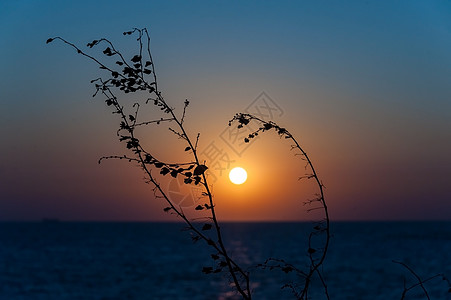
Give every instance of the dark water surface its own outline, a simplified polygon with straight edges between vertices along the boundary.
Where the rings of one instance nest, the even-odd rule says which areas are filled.
[[[203,266],[213,266],[212,251],[202,242],[192,244],[189,232],[181,231],[183,225],[175,223],[103,223],[33,222],[27,223],[0,223],[0,299],[234,299],[234,294],[228,286],[226,276],[221,274],[207,275],[201,272]],[[406,263],[424,279],[442,272],[451,279],[451,222],[332,222],[333,235],[329,252],[323,269],[332,299],[401,299],[404,278],[408,286],[415,283],[415,278],[405,269],[391,261],[396,260]],[[229,251],[235,259],[250,268],[254,299],[292,299],[290,292],[279,288],[287,280],[297,280],[291,274],[289,278],[280,271],[261,270],[252,267],[270,257],[283,258],[302,267],[306,260],[306,238],[312,226],[308,223],[226,223],[222,226]],[[432,299],[451,299],[447,283],[439,277],[425,284]],[[426,299],[419,288],[408,293],[407,299]],[[313,299],[323,299],[321,289],[313,287]]]

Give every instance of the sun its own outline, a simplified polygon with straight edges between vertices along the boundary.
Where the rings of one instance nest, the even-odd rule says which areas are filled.
[[[239,185],[243,183],[247,180],[247,171],[240,167],[236,167],[232,169],[229,174],[229,178],[232,183]]]

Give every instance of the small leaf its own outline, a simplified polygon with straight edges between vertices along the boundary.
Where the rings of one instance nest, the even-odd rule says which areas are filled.
[[[112,55],[111,50],[110,46],[109,48],[108,46],[103,52],[105,55],[110,56]]]
[[[132,115],[129,115],[129,119],[132,123],[135,119],[136,118]]]
[[[184,181],[185,184],[191,184],[193,180],[190,178],[185,178]]]
[[[137,63],[141,61],[141,56],[137,55],[135,55],[131,60],[132,62]]]
[[[155,162],[154,166],[155,164],[155,167],[160,168],[164,165],[163,163],[159,162]]]
[[[170,172],[170,171],[167,167],[163,167],[160,171],[160,175],[161,174],[164,176]]]
[[[194,170],[193,174],[196,175],[202,175],[208,168],[207,166],[203,165],[198,165]]]
[[[92,42],[87,44],[87,47],[92,48],[100,42],[97,40],[93,40]]]
[[[145,74],[151,74],[151,70],[147,69],[144,69],[143,72]]]
[[[249,123],[249,119],[247,119],[243,116],[240,116],[238,119],[239,123],[245,125],[247,125]]]
[[[176,178],[178,174],[177,170],[172,170],[170,174],[172,177]]]
[[[192,147],[186,147],[184,151],[189,151],[191,148]]]
[[[163,209],[165,213],[166,212],[167,212],[173,208],[170,207],[166,207]]]
[[[50,43],[55,39],[53,38],[49,38],[48,40],[47,38],[46,44]]]
[[[205,208],[203,206],[199,205],[197,206],[196,206],[195,210],[202,210]]]
[[[201,179],[201,177],[197,176],[195,176],[194,179],[195,180],[194,184],[197,185],[200,183]]]
[[[202,228],[202,230],[210,230],[212,227],[212,225],[210,224],[204,224]]]
[[[282,268],[282,271],[286,273],[288,273],[294,270],[293,269],[291,266],[286,266]]]
[[[221,261],[219,264],[220,267],[224,267],[228,265],[227,264],[225,261]]]
[[[244,141],[245,143],[249,143],[250,140],[247,138],[245,138]]]
[[[151,162],[152,164],[152,156],[148,154],[145,155],[144,163],[150,164]]]
[[[289,132],[284,128],[279,128],[278,131],[279,136],[280,135],[286,134]]]
[[[152,63],[150,61],[146,61],[145,63],[145,67],[147,67],[151,65]]]
[[[264,129],[267,130],[271,129],[273,126],[269,123],[265,123],[264,125]]]
[[[192,175],[192,173],[190,172],[186,172],[183,174],[187,177],[191,177]]]
[[[308,251],[309,254],[312,254],[316,252],[316,250],[312,248],[309,248]]]

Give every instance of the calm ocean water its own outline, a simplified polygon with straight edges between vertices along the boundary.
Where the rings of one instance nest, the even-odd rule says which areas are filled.
[[[222,274],[206,275],[201,272],[202,266],[212,266],[211,251],[202,243],[192,243],[188,232],[181,231],[182,225],[175,223],[0,223],[0,299],[234,299],[225,279]],[[414,269],[423,279],[442,272],[451,279],[451,222],[340,222],[331,224],[333,235],[329,254],[324,265],[324,272],[332,299],[400,299],[404,280],[409,284],[414,283],[414,278],[407,270],[391,261],[396,260],[404,262]],[[269,257],[279,257],[302,265],[305,260],[306,236],[313,225],[306,223],[226,223],[222,226],[230,253],[236,260],[249,267],[262,262]],[[289,291],[279,289],[286,278],[280,272],[251,268],[251,278],[254,291],[254,299],[294,299]],[[451,299],[447,283],[439,277],[425,284],[432,299]],[[408,293],[407,299],[426,299],[419,288]],[[322,299],[320,289],[313,299]]]

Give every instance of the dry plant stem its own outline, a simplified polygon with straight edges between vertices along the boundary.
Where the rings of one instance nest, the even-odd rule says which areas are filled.
[[[222,254],[226,260],[227,266],[231,275],[236,288],[241,295],[242,295],[244,299],[251,299],[251,296],[249,288],[249,275],[240,268],[233,262],[228,254],[223,241],[221,231],[216,215],[215,210],[215,206],[213,200],[212,194],[208,185],[207,180],[205,173],[202,173],[203,181],[203,185],[205,189],[208,196],[210,206],[211,216],[215,228],[219,246]],[[192,151],[197,165],[200,165],[196,147],[194,147],[192,142],[185,130],[184,126],[182,124],[175,115],[173,110],[171,108],[170,112],[172,116],[182,132],[182,135],[185,139]],[[236,275],[236,268],[238,267],[238,272],[245,278],[246,282],[246,288],[244,291],[241,286]],[[161,96],[157,91],[159,99],[163,102],[165,101]]]
[[[424,280],[422,280],[418,274],[410,267],[406,264],[405,263],[393,260],[393,262],[402,266],[408,270],[417,280],[418,281],[417,283],[410,286],[411,287],[406,287],[404,282],[404,288],[403,292],[401,296],[401,300],[404,300],[406,296],[407,292],[416,287],[420,286],[424,293],[426,297],[426,298],[430,300],[430,297],[424,285],[427,282],[438,277],[441,277],[446,280],[443,274],[437,274]]]
[[[110,88],[114,79],[109,79],[105,81],[98,79],[91,81],[101,83],[96,85],[97,90],[94,96],[100,91],[105,97],[108,105],[113,105],[115,112],[121,116],[121,127],[118,131],[118,136],[133,141],[128,148],[134,152],[137,157],[121,156],[106,156],[101,158],[99,162],[105,159],[125,159],[131,162],[137,162],[146,175],[148,180],[154,187],[154,193],[157,198],[164,198],[170,209],[185,222],[189,229],[215,249],[224,259],[236,290],[245,299],[251,299],[251,294],[249,280],[249,274],[242,269],[229,255],[223,241],[220,227],[216,215],[214,201],[204,172],[200,173],[203,179],[198,181],[204,187],[208,200],[211,219],[215,228],[217,241],[215,242],[199,230],[185,214],[181,208],[177,208],[154,177],[151,170],[148,166],[149,162],[145,156],[149,156],[153,161],[165,166],[178,166],[191,164],[201,166],[197,153],[198,133],[194,146],[183,125],[186,109],[189,103],[187,100],[180,120],[176,115],[174,109],[167,104],[158,88],[155,68],[150,49],[150,39],[147,29],[139,29],[135,28],[131,31],[124,33],[129,35],[138,32],[139,52],[139,66],[139,70],[135,73],[133,78],[139,80],[139,86],[136,90],[129,89],[133,92],[139,89],[146,90],[156,95],[155,104],[161,107],[163,111],[172,117],[137,123],[139,104],[135,104],[136,108],[133,119],[129,118]],[[135,135],[134,130],[137,126],[142,126],[155,123],[175,121],[180,131],[170,130],[186,141],[193,154],[194,162],[190,163],[164,163],[156,159],[142,147]],[[107,66],[93,56],[87,54],[75,45],[60,37],[48,39],[47,43],[57,39],[73,48],[80,54],[97,63],[101,68],[110,72],[114,78],[120,78],[125,82],[132,77],[124,72],[124,75]],[[103,53],[109,56],[117,55],[121,58],[120,65],[132,68],[120,52],[116,50],[111,42],[106,39],[100,39],[88,44],[90,48],[102,42],[106,42],[109,46]],[[149,62],[150,70],[144,68],[142,59],[143,49],[142,37],[147,39],[147,54]],[[154,81],[149,84],[145,79],[144,72],[153,74]],[[240,282],[238,275],[245,279],[245,288]],[[119,135],[124,129],[129,136]]]
[[[228,254],[223,241],[220,227],[216,215],[214,202],[205,173],[202,173],[203,183],[205,189],[208,196],[208,200],[210,205],[211,217],[213,221],[220,249],[219,253],[223,255],[226,260],[227,266],[231,275],[237,291],[242,295],[244,299],[251,299],[251,296],[249,280],[249,274],[245,273],[236,263],[234,263]],[[197,144],[198,138],[196,139],[196,143],[194,146],[183,125],[186,110],[186,106],[185,104],[182,117],[180,121],[175,114],[173,109],[170,109],[170,114],[177,124],[182,133],[183,136],[191,149],[197,165],[201,165],[197,153]],[[159,100],[166,104],[166,107],[169,108],[158,89],[155,67],[150,50],[150,37],[147,30],[145,29],[148,44],[147,47],[148,53],[152,66],[156,93]],[[241,286],[236,275],[236,271],[236,270],[245,278],[246,286],[245,291]],[[186,218],[183,219],[187,222]]]
[[[423,282],[419,276],[407,265],[404,263],[396,261],[392,261],[395,263],[399,264],[403,266],[408,270],[409,270],[412,275],[418,280],[418,284],[422,289],[425,294],[425,296],[428,298],[426,299],[430,299],[428,293],[423,284]],[[405,289],[402,299],[403,299],[405,295],[405,291],[406,293],[408,289]]]
[[[325,260],[328,249],[330,240],[330,222],[329,218],[328,209],[324,197],[323,185],[320,181],[318,177],[315,169],[310,159],[307,154],[300,146],[294,137],[290,134],[291,140],[295,143],[296,147],[301,151],[303,155],[306,159],[313,173],[313,177],[315,180],[320,191],[320,201],[324,210],[326,225],[325,232],[326,230],[326,236],[325,245],[321,256],[318,262],[314,262],[313,253],[309,253],[311,263],[311,267],[306,279],[308,279],[300,297],[300,299],[306,299],[308,291],[310,280],[315,273],[317,273],[322,283],[328,300],[329,296],[327,291],[327,287],[319,269]],[[311,243],[308,248],[311,248]],[[310,244],[310,238],[309,241]]]
[[[312,277],[317,273],[325,291],[325,296],[329,299],[328,289],[320,270],[319,269],[325,259],[329,247],[330,237],[330,223],[328,211],[324,196],[324,186],[320,181],[315,169],[309,157],[293,136],[286,129],[279,126],[275,123],[271,121],[265,121],[253,115],[244,113],[238,113],[229,123],[229,127],[234,120],[239,123],[238,127],[240,128],[250,123],[250,121],[255,121],[260,124],[261,127],[250,134],[244,141],[249,143],[249,139],[253,138],[258,135],[258,133],[274,129],[279,135],[291,140],[294,144],[291,149],[298,149],[307,162],[312,174],[302,177],[309,179],[314,178],[319,190],[319,197],[312,201],[308,201],[310,205],[312,202],[319,201],[322,206],[313,209],[323,209],[324,215],[325,227],[318,231],[310,234],[309,239],[309,250],[310,268],[308,272],[302,272],[295,268],[290,264],[284,263],[286,268],[288,266],[298,272],[301,276],[305,278],[305,282],[304,287],[300,293],[296,292],[294,287],[290,286],[298,299],[308,299],[308,293]],[[325,232],[325,241],[321,256],[316,260],[313,255],[316,251],[312,246],[312,238],[314,234],[322,233]],[[278,264],[279,269],[283,267]],[[266,266],[268,261],[264,262]],[[277,260],[278,262],[282,262],[281,260]]]

